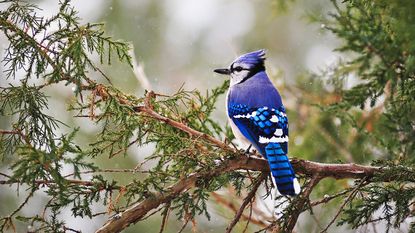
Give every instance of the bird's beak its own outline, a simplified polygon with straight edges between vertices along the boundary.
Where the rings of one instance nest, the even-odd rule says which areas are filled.
[[[229,75],[230,74],[230,70],[226,68],[221,68],[223,69],[216,69],[213,71],[220,74]]]

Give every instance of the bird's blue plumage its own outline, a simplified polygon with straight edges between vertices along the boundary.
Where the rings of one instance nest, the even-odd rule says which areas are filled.
[[[228,93],[227,100],[227,104],[228,116],[237,129],[233,129],[235,136],[239,133],[254,146],[255,146],[261,155],[268,160],[271,172],[278,189],[281,194],[286,195],[295,195],[299,193],[299,186],[293,169],[287,156],[288,150],[288,121],[280,95],[267,76],[264,65],[265,55],[264,50],[258,50],[241,56],[234,61],[228,71],[231,76],[231,86]],[[222,68],[219,73],[226,73]],[[238,70],[238,66],[244,68]],[[245,69],[246,73],[242,73]]]
[[[279,192],[285,195],[295,195],[296,191],[294,185],[295,174],[293,169],[286,154],[287,154],[282,148],[282,143],[268,143],[266,147],[265,146],[265,151],[266,157],[268,161],[272,175],[273,176]]]

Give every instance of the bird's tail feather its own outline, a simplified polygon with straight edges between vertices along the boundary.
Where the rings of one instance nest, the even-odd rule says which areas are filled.
[[[296,178],[295,179],[295,174],[291,164],[286,154],[282,149],[280,143],[269,143],[265,148],[266,155],[270,168],[272,175],[273,176],[278,190],[281,194],[293,196],[299,194],[301,189],[299,184]]]

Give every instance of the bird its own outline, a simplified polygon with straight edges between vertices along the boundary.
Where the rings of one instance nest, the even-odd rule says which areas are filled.
[[[247,153],[252,145],[268,162],[272,177],[277,187],[278,192],[285,196],[293,196],[298,195],[301,191],[300,185],[297,179],[293,168],[287,156],[288,150],[288,118],[280,95],[278,91],[274,86],[267,75],[264,62],[266,53],[264,49],[250,52],[240,56],[234,60],[228,68],[214,69],[216,73],[230,76],[230,83],[227,95],[227,114],[232,131],[236,139],[240,141],[243,146],[248,146]]]

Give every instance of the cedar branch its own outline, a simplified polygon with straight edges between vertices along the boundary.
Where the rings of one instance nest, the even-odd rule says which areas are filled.
[[[169,192],[159,193],[154,193],[152,197],[133,205],[115,217],[108,220],[101,228],[96,231],[97,233],[114,232],[118,232],[139,221],[150,211],[163,204],[167,203],[183,192],[195,186],[198,180],[207,180],[213,177],[229,172],[243,169],[266,172],[270,171],[266,160],[258,158],[249,158],[245,156],[239,156],[225,161],[214,169],[207,171],[202,171],[191,175],[182,179],[169,188]],[[324,178],[331,177],[337,179],[350,178],[359,179],[359,178],[372,177],[377,172],[381,172],[381,168],[377,167],[357,165],[355,164],[326,164],[304,160],[292,160],[292,164],[297,173],[309,176],[312,174],[319,174],[319,177]]]

